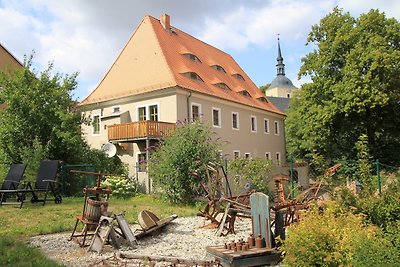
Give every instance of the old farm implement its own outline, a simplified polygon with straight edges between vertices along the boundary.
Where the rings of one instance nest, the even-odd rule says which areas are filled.
[[[250,191],[246,193],[237,195],[233,195],[232,192],[227,175],[224,169],[221,165],[214,163],[210,163],[207,167],[206,172],[207,180],[207,184],[201,182],[201,186],[206,194],[207,202],[204,208],[199,210],[198,216],[201,216],[210,221],[210,227],[214,227],[218,229],[216,233],[219,236],[223,236],[231,233],[235,233],[234,227],[235,221],[237,217],[250,217],[250,208],[249,204],[250,195],[256,191]],[[197,176],[197,173],[193,174]]]

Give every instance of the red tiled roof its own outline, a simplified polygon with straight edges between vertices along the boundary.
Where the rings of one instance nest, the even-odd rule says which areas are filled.
[[[173,84],[189,90],[254,107],[280,114],[284,114],[270,102],[262,102],[256,99],[265,96],[258,88],[230,55],[172,26],[171,30],[166,30],[159,20],[150,16],[146,16],[140,26],[145,22],[151,25],[150,29],[154,32],[157,41],[172,78],[169,84]],[[190,72],[194,72],[204,81],[195,80],[184,74]],[[188,58],[183,54],[194,54],[201,62],[195,61]],[[224,89],[214,86],[219,83],[225,83],[231,90]],[[226,72],[220,71],[211,66],[218,65],[224,68]],[[129,92],[134,95],[133,89],[125,88],[125,94]],[[243,96],[240,92],[246,90],[251,96]],[[88,97],[81,104],[83,105],[92,102]],[[244,81],[234,76],[236,74],[240,74],[244,79]],[[95,97],[96,92],[91,93],[91,97]],[[157,75],[157,70],[153,70],[155,75]],[[119,92],[119,96],[124,94]],[[157,89],[153,87],[152,91]],[[122,52],[119,57],[123,56]]]

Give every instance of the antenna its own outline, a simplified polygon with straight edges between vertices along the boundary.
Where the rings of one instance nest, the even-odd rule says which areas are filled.
[[[110,158],[116,155],[117,149],[115,145],[111,143],[107,143],[103,144],[102,148],[101,148],[104,153]]]

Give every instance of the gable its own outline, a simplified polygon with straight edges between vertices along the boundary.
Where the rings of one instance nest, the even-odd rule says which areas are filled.
[[[146,16],[108,72],[94,92],[81,102],[81,105],[95,103],[171,87],[176,86],[189,90],[268,111],[279,114],[283,114],[273,103],[269,102],[258,88],[230,55],[178,29],[170,27],[169,20],[167,25],[152,17]],[[244,96],[243,91],[249,92]]]

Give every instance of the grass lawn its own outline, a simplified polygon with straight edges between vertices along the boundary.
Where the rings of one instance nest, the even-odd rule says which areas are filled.
[[[16,206],[0,206],[0,257],[2,260],[1,266],[60,266],[55,263],[47,259],[41,254],[39,250],[30,248],[25,245],[30,236],[69,231],[72,231],[75,221],[75,215],[82,214],[83,204],[83,198],[64,198],[62,204],[56,204],[52,201],[47,202],[44,206],[40,203],[33,204],[26,202],[21,210]],[[116,214],[124,212],[128,223],[132,224],[137,222],[137,214],[142,210],[149,210],[161,218],[176,214],[180,217],[195,216],[198,209],[194,206],[174,205],[164,201],[157,196],[153,195],[138,195],[129,199],[117,199],[110,196],[108,210]]]

